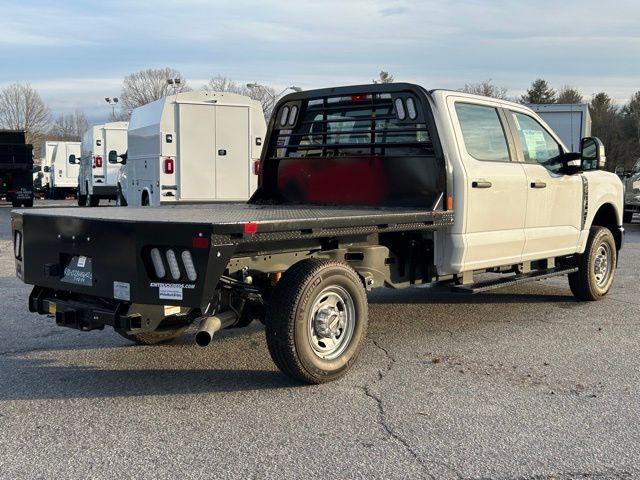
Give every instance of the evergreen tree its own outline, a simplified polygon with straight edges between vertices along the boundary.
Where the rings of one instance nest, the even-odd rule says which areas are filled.
[[[550,104],[556,102],[556,93],[554,89],[550,87],[550,86],[546,80],[540,78],[535,80],[527,91],[526,94],[521,97],[521,102],[529,104]]]
[[[584,99],[582,94],[576,89],[570,86],[566,85],[561,87],[558,93],[556,100],[557,104],[576,104],[583,103]]]

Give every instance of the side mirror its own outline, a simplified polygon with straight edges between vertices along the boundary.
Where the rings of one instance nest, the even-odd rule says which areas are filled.
[[[78,163],[75,154],[71,154],[69,157],[69,163],[72,164],[76,164]]]
[[[117,164],[118,162],[118,156],[116,151],[115,150],[111,150],[108,154],[108,162],[111,164]]]
[[[33,173],[40,172],[42,171],[42,167],[39,165],[34,165],[33,168]]]
[[[581,140],[581,151],[582,167],[584,171],[589,170],[604,169],[606,164],[605,148],[600,139],[596,137],[586,137]]]
[[[562,165],[561,173],[567,174],[571,175],[577,173],[581,170],[581,153],[569,152],[561,155],[559,159]]]

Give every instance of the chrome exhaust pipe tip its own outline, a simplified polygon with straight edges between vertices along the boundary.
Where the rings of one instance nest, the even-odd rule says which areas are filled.
[[[202,347],[208,346],[211,342],[215,333],[222,329],[237,323],[238,317],[234,311],[228,310],[217,315],[205,317],[203,318],[195,338],[197,344]]]

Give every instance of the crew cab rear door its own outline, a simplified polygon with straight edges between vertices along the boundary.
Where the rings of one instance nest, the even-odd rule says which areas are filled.
[[[464,167],[465,185],[464,195],[464,241],[463,270],[469,270],[520,263],[524,244],[524,233],[527,192],[526,177],[522,164],[518,160],[510,138],[507,134],[508,126],[499,105],[489,100],[451,96],[448,99],[448,108],[453,120],[453,126],[458,148]]]
[[[527,207],[525,225],[525,243],[523,251],[523,261],[575,253],[581,228],[583,201],[582,203],[583,188],[582,177],[576,174],[568,175],[560,173],[562,165],[558,157],[564,150],[558,139],[541,123],[534,117],[524,112],[506,110],[519,156],[527,177]]]

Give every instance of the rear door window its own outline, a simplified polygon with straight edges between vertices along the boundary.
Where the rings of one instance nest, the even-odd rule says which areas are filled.
[[[489,106],[456,102],[455,107],[466,150],[473,157],[477,160],[507,162],[511,161],[505,133],[497,109]]]

